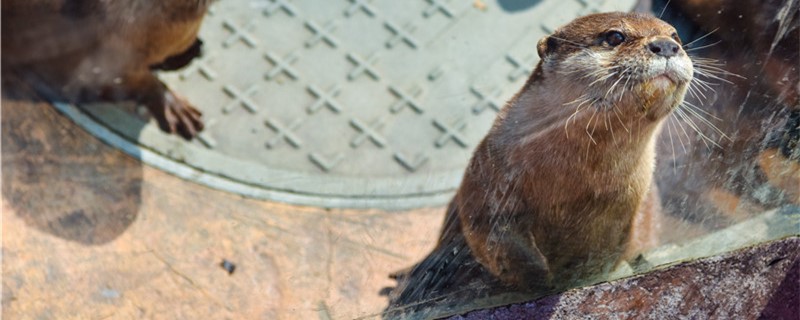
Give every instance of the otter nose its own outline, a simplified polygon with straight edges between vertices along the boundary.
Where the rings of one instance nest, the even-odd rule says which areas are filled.
[[[668,39],[658,39],[648,44],[649,50],[657,55],[662,56],[668,58],[676,55],[679,51],[679,45],[673,41]]]

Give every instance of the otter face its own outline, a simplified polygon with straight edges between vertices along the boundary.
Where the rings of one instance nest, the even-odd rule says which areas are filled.
[[[586,16],[575,20],[539,42],[538,50],[542,60],[542,69],[544,73],[556,72],[576,86],[585,86],[584,96],[595,105],[611,107],[624,99],[641,106],[640,111],[652,112],[658,111],[655,116],[659,118],[680,104],[693,77],[693,68],[691,60],[681,46],[681,40],[672,26],[652,16],[633,13],[604,13]]]

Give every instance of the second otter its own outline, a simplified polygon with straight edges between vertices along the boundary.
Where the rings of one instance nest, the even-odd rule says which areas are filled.
[[[50,101],[80,102],[134,100],[147,107],[163,131],[179,134],[189,140],[203,129],[201,112],[159,80],[153,70],[173,70],[183,67],[199,54],[201,45],[197,33],[206,11],[212,0],[186,0],[164,1],[152,0],[124,1],[86,0],[79,1],[61,0],[2,0],[2,72],[5,79],[14,79],[31,84],[36,91]]]
[[[643,209],[657,201],[649,197],[655,161],[654,142],[663,120],[681,104],[693,75],[692,62],[683,50],[675,29],[667,23],[648,15],[625,13],[604,13],[578,18],[539,42],[537,48],[541,60],[523,88],[500,112],[491,130],[477,148],[466,171],[461,185],[448,210],[444,228],[436,248],[426,259],[398,277],[399,285],[392,293],[392,308],[430,299],[483,273],[516,290],[541,291],[577,284],[609,272],[628,254],[637,250],[636,245],[650,242],[651,233],[645,223],[651,219]],[[459,268],[469,265],[472,259],[483,271],[462,277]],[[438,280],[437,275],[451,280]]]

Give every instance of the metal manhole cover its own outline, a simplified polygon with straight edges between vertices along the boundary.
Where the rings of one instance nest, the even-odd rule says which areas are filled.
[[[537,62],[536,43],[541,37],[577,16],[594,12],[631,9],[633,1],[481,1],[443,0],[385,1],[352,0],[324,1],[255,0],[251,1],[220,1],[212,6],[199,35],[204,41],[204,56],[179,72],[161,74],[162,79],[203,111],[207,129],[192,143],[160,133],[154,124],[145,124],[134,111],[95,105],[57,106],[97,136],[152,165],[197,182],[252,197],[327,207],[362,207],[403,208],[445,204],[459,182],[472,150],[489,128],[498,109],[520,88]]]

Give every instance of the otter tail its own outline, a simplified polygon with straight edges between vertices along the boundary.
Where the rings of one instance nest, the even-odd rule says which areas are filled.
[[[397,285],[389,294],[389,306],[384,310],[383,317],[387,319],[424,319],[446,315],[457,307],[463,307],[464,301],[471,301],[489,294],[494,289],[498,288],[503,285],[475,260],[462,234],[457,212],[455,206],[451,204],[446,217],[441,237],[437,246],[425,259],[410,268],[394,273],[389,276],[397,280]]]

